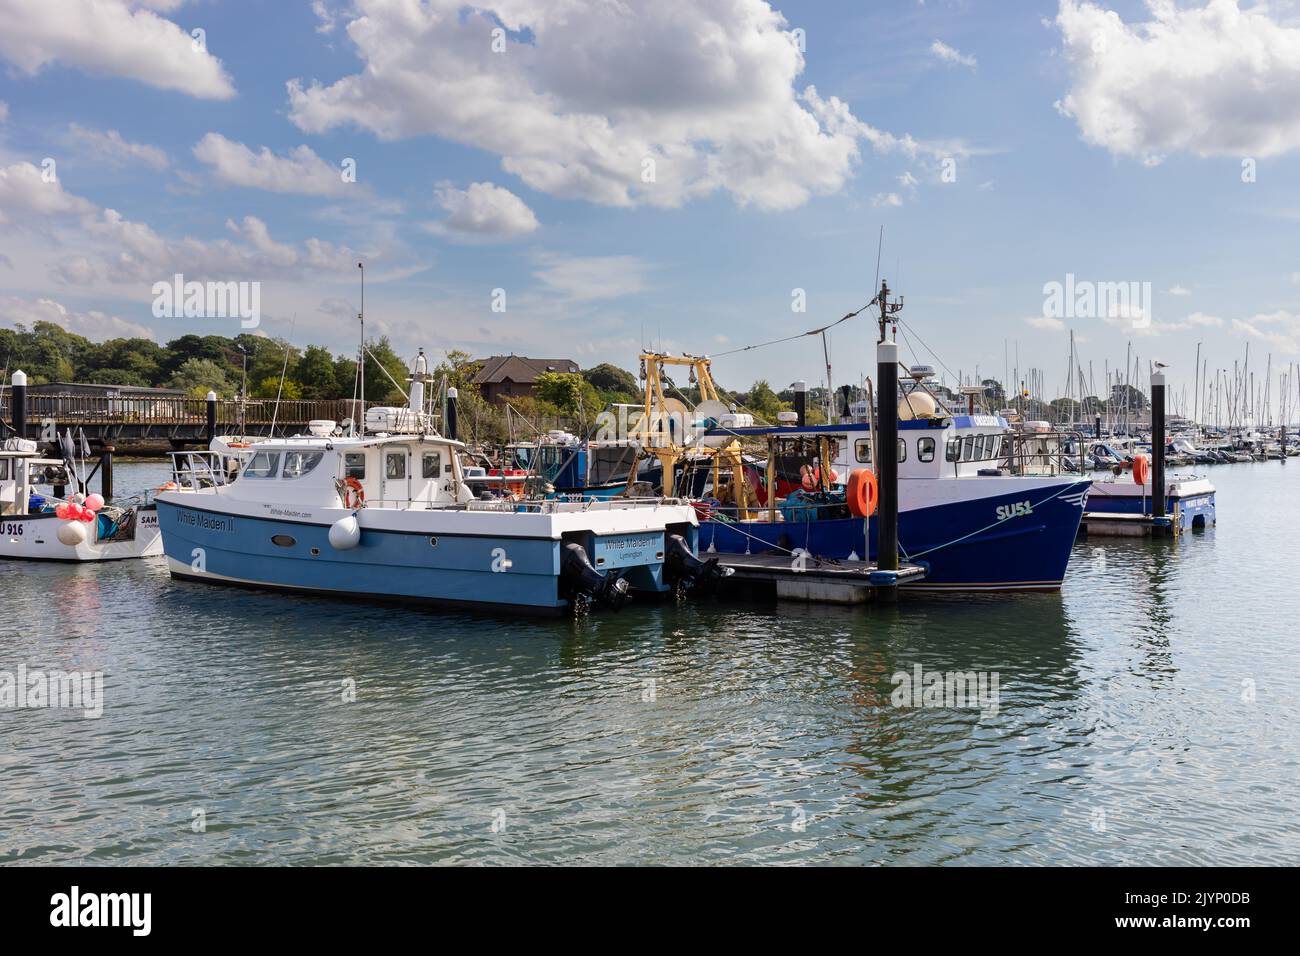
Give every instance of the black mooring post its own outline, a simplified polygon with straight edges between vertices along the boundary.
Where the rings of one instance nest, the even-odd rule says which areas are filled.
[[[1158,370],[1153,372],[1151,377],[1152,425],[1152,517],[1160,518],[1166,516],[1165,445],[1166,422],[1165,418],[1166,386],[1164,373]]]
[[[792,387],[794,394],[794,410],[796,414],[796,425],[801,426],[806,425],[806,418],[808,387],[807,382],[801,380],[793,383]]]
[[[26,438],[27,424],[27,377],[23,371],[17,369],[12,376],[11,405],[11,423],[17,438],[22,439]]]
[[[878,366],[877,371],[878,412],[876,425],[879,431],[876,447],[878,487],[877,536],[877,567],[881,570],[898,571],[898,348],[896,343],[885,341],[877,345]],[[880,596],[888,600],[896,599],[897,587],[880,588]]]
[[[206,438],[209,448],[216,436],[216,427],[217,397],[214,391],[208,391],[206,398]]]
[[[100,456],[100,483],[101,489],[100,493],[105,502],[109,502],[113,497],[113,464],[112,459],[115,446],[105,444],[102,448]]]
[[[446,394],[447,400],[446,406],[445,437],[457,441],[458,425],[458,390],[454,387],[449,387]]]
[[[1096,415],[1095,418],[1094,429],[1095,439],[1100,441],[1102,437],[1101,419],[1101,415]]]

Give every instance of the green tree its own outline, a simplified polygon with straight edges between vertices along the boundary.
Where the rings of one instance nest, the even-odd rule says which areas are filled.
[[[377,341],[372,340],[368,344],[365,366],[365,397],[367,401],[400,404],[405,401],[406,380],[409,374],[406,363],[392,348],[388,338],[384,336]]]
[[[303,396],[310,399],[319,400],[340,397],[336,380],[334,359],[326,348],[310,345],[299,360],[294,371],[294,377],[300,385]]]
[[[779,412],[788,410],[789,406],[778,397],[766,380],[758,380],[753,385],[748,393],[741,397],[744,408],[754,415],[769,423],[777,423]]]
[[[534,392],[538,400],[553,406],[561,413],[572,418],[579,429],[585,433],[593,424],[597,415],[606,406],[593,386],[581,374],[548,372],[538,376]]]
[[[303,389],[297,382],[286,378],[281,386],[280,376],[267,376],[257,383],[253,390],[254,398],[275,400],[277,396],[283,400],[296,400],[303,397]]]
[[[624,401],[633,400],[640,394],[641,390],[635,377],[625,370],[609,363],[603,363],[581,372],[582,377],[601,393],[614,393],[624,396]]]
[[[216,391],[220,397],[231,397],[224,368],[212,359],[190,358],[180,365],[169,379],[170,387],[185,390],[189,397],[203,398],[209,390]]]

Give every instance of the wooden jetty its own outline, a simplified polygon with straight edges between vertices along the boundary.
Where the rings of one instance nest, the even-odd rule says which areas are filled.
[[[92,446],[113,445],[120,454],[172,451],[207,443],[208,404],[203,398],[193,399],[169,395],[142,397],[27,393],[26,398],[25,434],[19,436],[43,443],[62,431],[83,432]],[[273,400],[249,399],[245,401],[223,400],[216,401],[216,434],[237,434],[252,437],[270,436],[273,424],[277,434],[291,434],[306,431],[308,421],[357,419],[361,403],[350,400],[284,400],[277,403]],[[8,424],[16,420],[12,388],[0,388],[0,420]],[[0,429],[7,438],[11,428]]]

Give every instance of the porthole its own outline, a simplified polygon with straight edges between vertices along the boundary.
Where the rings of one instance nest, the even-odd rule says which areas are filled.
[[[296,539],[289,535],[283,534],[276,534],[271,539],[272,543],[281,547],[293,547],[296,543]]]
[[[431,536],[429,539],[429,543],[431,547],[437,547],[438,543],[438,538],[435,536]]]
[[[314,547],[310,549],[310,553],[314,556],[318,556],[320,553],[320,549]]]

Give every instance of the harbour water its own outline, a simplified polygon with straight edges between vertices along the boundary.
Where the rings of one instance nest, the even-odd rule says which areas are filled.
[[[1219,527],[1175,541],[1111,540],[1077,543],[1062,594],[928,597],[857,609],[696,601],[685,606],[639,606],[581,621],[524,621],[172,583],[161,560],[78,566],[0,563],[5,629],[0,645],[0,672],[54,668],[104,673],[103,716],[58,709],[0,709],[0,863],[385,863],[1298,864],[1300,857],[1295,788],[1300,774],[1300,682],[1296,638],[1300,609],[1300,548],[1294,492],[1300,461],[1229,465],[1206,470],[1218,487]],[[998,679],[995,707],[894,707],[895,674],[974,671]],[[165,479],[163,464],[118,464],[119,495]]]

